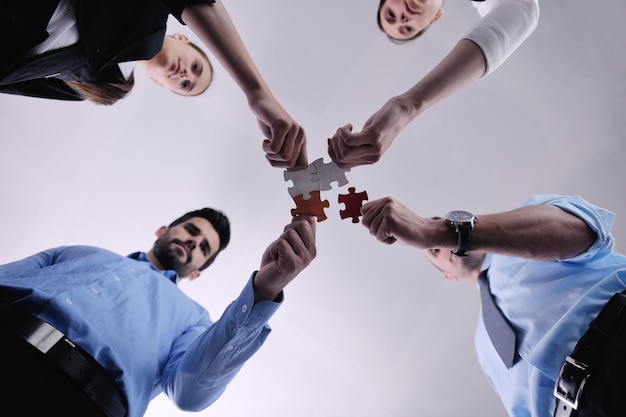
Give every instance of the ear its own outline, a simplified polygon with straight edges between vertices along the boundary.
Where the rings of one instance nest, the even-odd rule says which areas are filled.
[[[155,233],[157,237],[159,237],[163,235],[168,229],[168,227],[166,226],[161,226]]]
[[[437,21],[443,16],[445,12],[442,6],[437,12],[432,21],[430,22],[433,23]]]
[[[453,282],[457,282],[458,281],[458,277],[454,275],[448,273],[444,273],[444,278],[448,280]]]
[[[184,35],[179,33],[176,33],[172,36],[176,39],[185,42],[185,43],[189,43],[189,41],[188,37]]]
[[[186,277],[191,281],[192,281],[201,276],[201,272],[197,270],[194,271],[193,271]]]

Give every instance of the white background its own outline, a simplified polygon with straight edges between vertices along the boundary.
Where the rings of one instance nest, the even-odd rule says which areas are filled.
[[[321,194],[330,204],[327,220],[318,224],[318,258],[286,289],[286,301],[270,322],[274,331],[262,349],[246,365],[217,402],[198,416],[399,417],[417,416],[501,416],[505,413],[476,362],[472,335],[480,306],[475,287],[446,282],[418,251],[400,245],[386,246],[374,240],[363,226],[340,218],[337,196],[351,186],[368,192],[370,200],[393,195],[423,216],[435,216],[457,208],[480,214],[508,210],[536,193],[577,194],[617,214],[613,230],[617,251],[626,252],[625,142],[624,135],[626,103],[625,5],[623,0],[587,1],[543,1],[539,28],[499,70],[426,112],[405,129],[378,165],[354,168],[347,174],[350,184]],[[182,290],[205,306],[216,320],[258,266],[262,252],[290,220],[293,206],[281,169],[271,168],[261,150],[262,136],[242,94],[215,59],[216,75],[211,89],[200,98],[180,98],[152,84],[138,68],[136,88],[129,98],[110,108],[3,95],[0,99],[0,214],[0,264],[16,260],[46,248],[68,244],[93,244],[125,254],[151,248],[155,229],[187,211],[208,205],[226,211],[233,224],[232,243],[200,280],[181,283]],[[407,90],[441,58],[479,17],[467,1],[447,0],[446,15],[419,40],[401,46],[389,42],[375,25],[376,0],[327,0],[315,1],[227,1],[226,5],[246,44],[276,96],[308,133],[309,161],[326,156],[326,139],[348,121],[357,128],[391,96]],[[187,416],[162,395],[150,405],[148,417]],[[197,38],[171,19],[171,29]]]

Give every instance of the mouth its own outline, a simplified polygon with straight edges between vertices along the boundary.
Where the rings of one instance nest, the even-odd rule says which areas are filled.
[[[188,261],[190,255],[187,246],[179,242],[172,242],[180,248],[185,259],[185,261]]]

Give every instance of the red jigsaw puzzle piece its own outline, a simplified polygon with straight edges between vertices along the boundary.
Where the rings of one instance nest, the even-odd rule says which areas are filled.
[[[328,219],[324,211],[324,207],[328,208],[329,204],[328,200],[321,200],[320,191],[310,191],[311,199],[304,199],[304,195],[298,195],[292,198],[298,207],[295,209],[291,209],[292,216],[301,215],[311,215],[316,217],[318,222]]]
[[[340,215],[343,220],[352,216],[352,223],[358,223],[361,215],[360,210],[362,206],[362,202],[368,200],[367,192],[366,191],[355,193],[355,187],[348,187],[349,194],[338,194],[338,203],[344,203],[346,208],[345,210],[340,210]]]

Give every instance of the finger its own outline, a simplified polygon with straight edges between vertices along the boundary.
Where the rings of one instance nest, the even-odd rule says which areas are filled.
[[[264,148],[267,158],[273,166],[279,166],[288,168],[292,168],[302,163],[304,167],[308,166],[307,154],[301,155],[306,143],[306,135],[303,128],[295,123],[285,135],[282,141],[282,147],[278,148],[271,140],[269,143],[264,143]]]
[[[381,207],[385,205],[384,199],[377,199],[379,200],[374,200],[363,204],[361,208],[362,219],[362,223],[369,228],[373,220],[377,215],[380,211]]]
[[[285,238],[292,246],[295,253],[302,257],[304,257],[307,263],[314,257],[316,252],[315,239],[316,225],[315,218],[311,216],[298,216],[287,226],[284,234]]]
[[[294,171],[305,169],[309,165],[308,163],[308,159],[306,147],[307,146],[303,145],[298,153],[295,154],[296,158],[294,163],[290,163],[286,168]]]
[[[263,141],[263,149],[267,155],[268,155],[274,160],[274,156],[279,154],[280,150],[283,149],[286,140],[288,139],[289,131],[291,127],[285,120],[280,119],[273,122],[270,127],[270,133],[267,137],[269,138]]]

